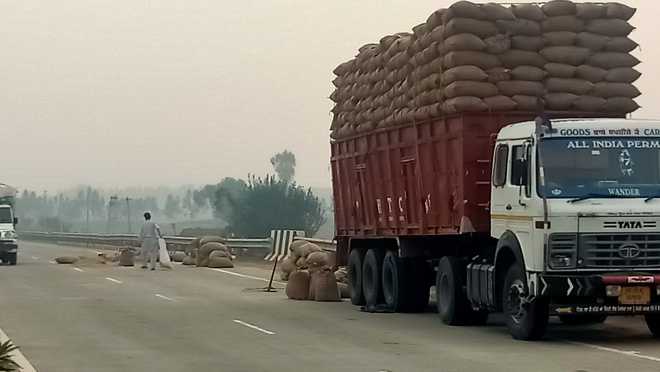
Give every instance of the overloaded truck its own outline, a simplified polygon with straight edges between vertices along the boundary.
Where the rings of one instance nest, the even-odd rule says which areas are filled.
[[[14,210],[16,190],[10,186],[0,183],[0,260],[11,265],[16,265],[18,248],[17,237],[15,227],[18,222],[17,216],[15,218]]]
[[[634,81],[640,74],[632,68],[639,62],[630,53],[636,45],[628,36],[634,9],[615,3],[574,4],[568,1],[506,6],[462,1],[434,13],[411,33],[399,33],[362,47],[356,57],[336,68],[331,151],[338,265],[348,265],[352,303],[371,311],[417,312],[428,308],[430,288],[435,285],[438,314],[449,325],[484,324],[490,312],[503,312],[512,337],[529,341],[543,337],[550,315],[569,325],[602,322],[610,315],[644,315],[652,335],[660,337],[660,122],[626,119],[627,114],[636,110]]]

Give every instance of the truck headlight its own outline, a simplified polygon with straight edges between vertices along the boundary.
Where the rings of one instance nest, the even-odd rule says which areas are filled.
[[[556,269],[566,269],[575,268],[577,264],[577,234],[562,234],[551,234],[548,240],[548,263],[551,268]]]

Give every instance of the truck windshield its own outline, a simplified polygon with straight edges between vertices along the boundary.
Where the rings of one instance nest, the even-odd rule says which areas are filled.
[[[0,223],[12,223],[12,218],[11,209],[6,207],[2,207],[1,209],[0,207]]]
[[[591,198],[643,198],[660,196],[660,138],[652,137],[582,137],[578,138],[550,138],[542,141],[542,147],[546,186],[544,191],[539,187],[538,194],[551,198],[578,198],[587,196]]]

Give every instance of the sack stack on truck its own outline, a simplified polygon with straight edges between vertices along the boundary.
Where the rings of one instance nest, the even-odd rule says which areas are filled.
[[[638,45],[627,36],[635,29],[627,22],[635,14],[635,9],[616,3],[575,3],[565,0],[554,0],[542,5],[522,4],[507,6],[494,3],[478,4],[467,1],[456,2],[448,8],[436,11],[423,23],[414,27],[412,33],[401,33],[384,37],[378,44],[363,45],[355,58],[338,66],[334,71],[337,76],[333,83],[337,87],[330,97],[334,102],[331,138],[342,138],[384,127],[389,127],[463,112],[510,111],[532,112],[549,111],[607,112],[624,115],[639,108],[634,99],[641,93],[631,84],[641,76],[634,68],[639,62],[631,53]]]

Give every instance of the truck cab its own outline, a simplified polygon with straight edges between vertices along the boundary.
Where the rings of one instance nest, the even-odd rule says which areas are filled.
[[[498,242],[492,267],[495,298],[491,305],[505,311],[512,335],[525,339],[537,338],[544,332],[548,315],[557,315],[566,323],[602,321],[609,315],[627,315],[644,314],[651,332],[657,336],[660,331],[660,182],[660,121],[602,119],[548,120],[539,118],[535,121],[512,124],[500,130],[494,147],[491,193],[491,236]]]
[[[0,204],[0,259],[5,263],[12,265],[16,265],[18,248],[17,237],[15,227],[18,221],[14,214],[12,206],[8,204]]]

